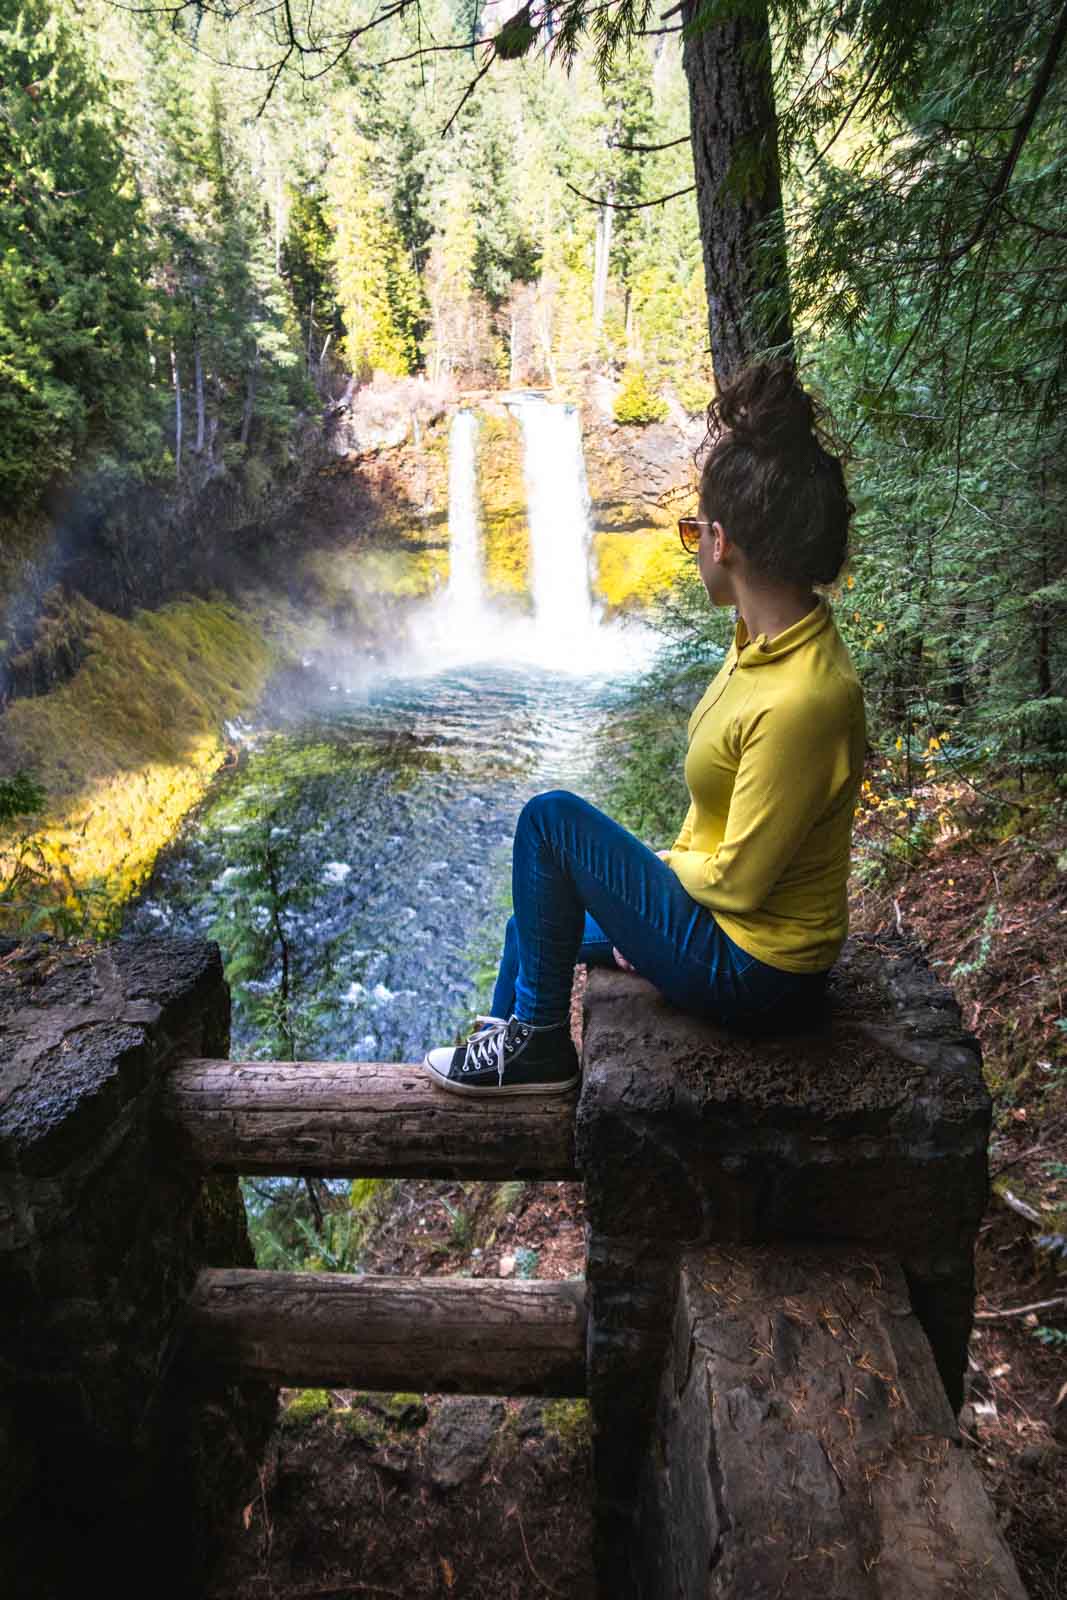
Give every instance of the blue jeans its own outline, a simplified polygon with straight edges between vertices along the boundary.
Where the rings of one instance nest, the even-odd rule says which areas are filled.
[[[723,931],[711,911],[691,898],[667,864],[633,834],[577,795],[557,789],[534,797],[524,806],[516,830],[513,854],[513,916],[509,919],[491,1014],[508,1019],[513,1014],[536,1026],[556,1025],[568,1019],[575,962],[613,967],[613,946],[676,1007],[706,1020],[762,1031],[769,1026],[783,1031],[809,1023],[819,1010],[827,974],[794,974],[765,964],[736,945]]]

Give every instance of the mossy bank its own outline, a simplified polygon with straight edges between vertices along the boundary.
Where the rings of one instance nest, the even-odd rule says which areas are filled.
[[[44,694],[12,702],[0,722],[0,772],[29,771],[46,794],[42,812],[14,819],[0,834],[0,930],[14,932],[39,927],[99,934],[113,930],[117,910],[148,876],[156,856],[227,757],[226,722],[248,710],[259,697],[277,655],[256,619],[227,599],[183,599],[126,619],[107,614],[79,595],[66,602],[79,626],[84,658],[69,681]]]

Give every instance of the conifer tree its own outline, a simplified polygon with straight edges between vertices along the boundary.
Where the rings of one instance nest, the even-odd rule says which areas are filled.
[[[148,257],[140,205],[102,82],[89,67],[69,28],[43,0],[4,0],[0,7],[0,49],[5,65],[0,84],[0,490],[7,496],[32,496],[58,474],[69,470],[85,450],[107,450],[130,461],[145,454],[143,402],[149,376],[144,285]]]
[[[334,256],[338,297],[346,330],[345,347],[351,370],[361,377],[378,371],[394,377],[409,374],[417,363],[422,300],[418,279],[382,194],[372,185],[372,146],[350,125],[340,136],[328,175],[331,217],[335,233]]]
[[[475,286],[478,234],[473,205],[473,187],[465,174],[457,174],[446,187],[440,231],[433,236],[425,277],[429,314],[429,330],[427,340],[427,366],[433,380],[452,370],[473,370],[487,357],[487,309]]]

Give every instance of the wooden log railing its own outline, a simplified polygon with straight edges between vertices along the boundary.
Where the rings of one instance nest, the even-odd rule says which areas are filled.
[[[512,1178],[575,1179],[573,1097],[507,1096],[501,1103],[440,1092],[419,1067],[400,1064],[185,1060],[169,1072],[162,1088],[161,1110],[182,1159],[212,1173],[336,1176],[450,1177],[498,1181]]]
[[[584,1280],[504,1282],[485,1280],[208,1269],[200,1274],[188,1306],[182,1349],[182,1361],[289,1386],[358,1386],[372,1389],[514,1395],[584,1396],[586,1389],[586,1313]]]

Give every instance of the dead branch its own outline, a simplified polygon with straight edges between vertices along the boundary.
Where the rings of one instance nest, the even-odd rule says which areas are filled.
[[[690,135],[687,134],[678,138],[662,143],[652,144],[636,144],[619,141],[609,140],[609,148],[635,153],[654,153],[690,143]]]
[[[1005,1321],[1056,1308],[1067,1306],[1067,1296],[1056,1297],[1022,1306],[988,1311],[976,1310],[974,1316],[976,1321],[991,1322]]]
[[[1000,1201],[1010,1209],[1032,1224],[1042,1225],[1044,1220],[1040,1213],[1034,1208],[1014,1196],[1007,1188],[996,1191]]]
[[[622,203],[599,199],[588,196],[567,181],[566,187],[588,204],[598,208],[604,206],[613,209],[634,211],[661,205],[672,199],[695,191],[696,185],[692,184],[678,190],[652,200],[641,202]]]

